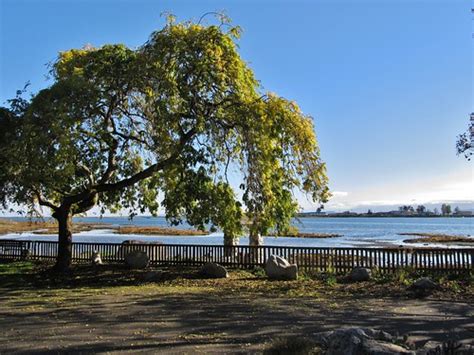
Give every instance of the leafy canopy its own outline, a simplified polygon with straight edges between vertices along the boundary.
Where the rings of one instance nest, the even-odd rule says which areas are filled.
[[[149,212],[156,214],[161,203],[169,220],[178,223],[183,219],[200,228],[211,222],[233,235],[241,233],[242,201],[256,232],[264,232],[270,228],[285,229],[298,207],[292,192],[296,187],[309,194],[314,201],[325,201],[329,196],[324,164],[321,160],[311,117],[303,114],[296,103],[270,93],[263,94],[253,72],[239,55],[236,43],[240,35],[239,27],[195,24],[191,22],[176,23],[172,18],[163,28],[153,33],[143,46],[135,50],[119,44],[61,52],[51,69],[53,84],[26,100],[18,96],[0,111],[0,183],[0,198],[5,208],[9,204],[49,207],[54,211],[65,210],[73,214],[84,213],[98,203],[103,212],[127,209],[132,214]],[[233,167],[241,170],[243,197],[239,203],[227,180],[228,170]]]

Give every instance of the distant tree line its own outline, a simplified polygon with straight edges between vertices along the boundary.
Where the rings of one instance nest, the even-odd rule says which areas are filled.
[[[435,208],[432,210],[428,209],[425,205],[418,205],[415,207],[411,205],[407,205],[399,206],[397,210],[385,212],[374,212],[371,208],[365,213],[360,213],[349,211],[330,213],[324,213],[320,207],[316,212],[302,213],[299,214],[300,217],[313,217],[311,216],[320,217],[393,217],[437,217],[441,216],[466,217],[474,216],[471,211],[463,211],[457,206],[453,209],[450,204],[445,203],[441,205],[441,210]]]
[[[436,215],[448,216],[453,215],[457,216],[467,212],[463,211],[457,206],[453,210],[450,204],[443,203],[441,206],[441,211],[438,210],[438,208],[434,208],[431,212],[426,206],[422,205],[418,205],[416,208],[410,205],[403,205],[398,208],[398,212],[405,214],[410,214],[423,216]],[[368,214],[373,214],[373,212],[369,210]]]

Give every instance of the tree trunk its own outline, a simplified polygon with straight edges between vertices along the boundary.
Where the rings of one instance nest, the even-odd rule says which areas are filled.
[[[264,251],[259,248],[250,248],[250,260],[255,263],[263,263],[264,261]],[[263,239],[260,234],[260,233],[253,231],[252,230],[249,234],[249,246],[252,247],[256,247],[263,246]]]
[[[249,235],[249,245],[252,246],[262,246],[263,244],[263,239],[259,233],[255,232],[252,231]]]
[[[58,234],[59,238],[58,249],[58,253],[55,267],[56,271],[61,272],[67,272],[71,266],[72,260],[72,212],[70,207],[61,207],[58,211],[53,214],[53,217],[57,219],[58,223]]]
[[[224,256],[226,257],[235,256],[237,253],[237,251],[235,247],[237,244],[237,238],[233,237],[235,236],[229,235],[224,233]]]

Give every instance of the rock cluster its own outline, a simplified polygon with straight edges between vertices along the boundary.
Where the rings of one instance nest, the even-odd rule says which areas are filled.
[[[415,353],[400,345],[394,343],[395,338],[387,332],[368,328],[342,328],[337,330],[314,334],[315,342],[327,351],[323,352],[328,355],[372,355],[376,354],[380,355],[391,354],[415,354]]]
[[[404,338],[396,337],[384,331],[370,328],[365,328],[352,327],[348,328],[342,328],[330,331],[315,333],[310,336],[289,338],[284,341],[276,341],[272,347],[277,349],[271,349],[266,353],[294,353],[336,355],[390,355],[401,354],[424,355],[451,354],[473,354],[474,348],[468,344],[460,343],[452,340],[444,343],[440,343],[431,341],[425,343],[423,347],[415,350],[413,344],[409,345]],[[279,352],[272,351],[270,350],[279,350]]]

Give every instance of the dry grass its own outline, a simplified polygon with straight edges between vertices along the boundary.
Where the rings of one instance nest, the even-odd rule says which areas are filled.
[[[16,221],[8,219],[0,219],[0,235],[5,234],[13,233],[32,232],[35,234],[56,234],[58,231],[58,227],[57,222],[52,220],[38,221]],[[73,233],[75,233],[97,229],[107,229],[112,228],[110,225],[98,223],[79,223],[75,222],[77,223],[73,223]]]
[[[19,221],[15,221],[8,219],[0,219],[0,235],[5,234],[14,233],[18,233],[36,230],[44,229],[48,229],[55,228],[57,231],[57,225],[52,222],[47,222]]]
[[[465,236],[453,235],[434,233],[399,233],[399,235],[418,236],[422,238],[416,238],[404,240],[405,243],[441,243],[446,244],[453,243],[474,244],[474,238],[469,237]]]
[[[119,227],[116,229],[116,233],[121,234],[129,234],[152,235],[165,235],[178,236],[203,235],[207,235],[210,233],[206,231],[193,230],[189,229],[182,229],[162,227],[138,226],[127,226],[123,227]]]
[[[115,227],[111,225],[103,223],[85,223],[75,222],[73,225],[73,233],[76,233],[100,229],[111,229],[115,230],[117,234],[129,234],[152,235],[190,236],[191,235],[208,235],[210,232],[187,229],[182,229],[162,227],[144,226],[133,226]],[[51,220],[42,222],[36,221],[16,221],[8,219],[0,219],[0,235],[12,233],[31,232],[35,234],[56,234],[58,230],[57,222]]]

